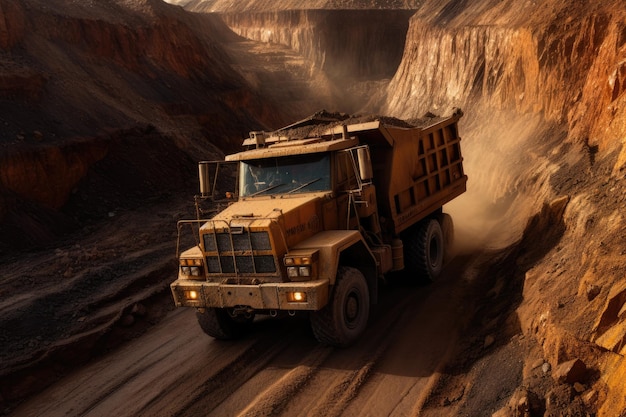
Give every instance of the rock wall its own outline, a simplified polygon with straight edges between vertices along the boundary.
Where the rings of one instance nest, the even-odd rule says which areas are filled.
[[[453,107],[463,107],[467,117],[461,122],[469,192],[452,204],[454,218],[471,229],[467,234],[475,241],[485,237],[485,244],[506,247],[520,240],[525,219],[537,220],[531,213],[543,213],[543,208],[569,200],[563,210],[561,223],[550,221],[545,233],[533,240],[533,246],[542,249],[548,232],[559,226],[563,233],[555,247],[531,262],[524,276],[523,301],[512,315],[518,319],[524,334],[536,339],[552,366],[581,357],[601,375],[583,397],[589,407],[600,410],[598,415],[610,416],[623,413],[625,393],[621,381],[625,367],[623,343],[626,326],[623,315],[614,312],[624,309],[622,277],[624,273],[623,233],[626,218],[620,211],[623,204],[626,173],[626,98],[624,80],[626,56],[626,9],[616,2],[593,4],[545,2],[516,4],[509,2],[444,2],[426,1],[411,20],[403,59],[382,101],[386,113],[403,118],[419,116],[427,111],[447,112]],[[516,260],[518,266],[525,263],[527,253]]]
[[[25,224],[29,230],[23,234],[26,242],[35,241],[25,235],[50,236],[45,230],[63,222],[61,211],[78,183],[88,176],[96,163],[104,158],[121,158],[125,153],[109,154],[102,140],[129,129],[154,129],[171,142],[172,147],[161,147],[163,155],[147,158],[138,153],[137,164],[158,165],[158,160],[172,158],[173,149],[181,148],[197,159],[215,159],[221,151],[238,149],[244,131],[286,124],[277,108],[262,99],[230,66],[228,57],[221,44],[233,33],[215,16],[190,14],[177,7],[156,0],[80,2],[68,2],[57,0],[0,1],[0,201],[0,223]],[[16,233],[4,234],[0,246],[17,247]],[[192,172],[188,179],[192,184],[195,178]],[[129,142],[122,141],[120,146],[131,146]]]
[[[25,20],[26,18],[22,8],[15,2],[4,0],[0,2],[0,48],[5,49],[11,48],[19,42],[23,38],[25,30]]]
[[[294,10],[392,10],[410,9],[413,10],[417,9],[422,0],[372,0],[368,1],[356,0],[315,0],[311,1],[303,0],[285,0],[278,2],[271,0],[253,0],[241,1],[219,0],[170,0],[169,3],[181,4],[187,9],[195,11],[209,13],[240,12],[258,12]]]
[[[245,38],[266,43],[277,43],[285,45],[298,52],[316,66],[335,78],[349,80],[391,78],[396,71],[403,53],[408,21],[413,12],[409,10],[283,10],[271,12],[254,12],[221,14],[222,19],[236,33]]]
[[[571,10],[564,6],[542,14],[539,6],[505,7],[503,2],[483,1],[478,8],[453,1],[442,7],[438,2],[427,2],[411,20],[403,61],[390,85],[385,103],[387,112],[403,117],[411,117],[432,109],[444,109],[453,106],[466,107],[478,103],[492,109],[513,109],[517,112],[541,114],[546,120],[567,124],[571,140],[580,142],[586,140],[604,147],[615,147],[614,139],[598,132],[594,135],[595,129],[619,117],[610,109],[611,103],[624,94],[624,64],[626,57],[625,15],[610,4],[590,10]],[[527,17],[523,24],[513,13]]]

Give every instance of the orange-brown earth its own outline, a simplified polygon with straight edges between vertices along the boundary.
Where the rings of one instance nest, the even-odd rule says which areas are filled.
[[[226,1],[193,1],[183,8],[154,0],[73,1],[69,0],[0,0],[0,413],[19,415],[376,415],[621,416],[626,408],[626,284],[626,186],[626,9],[622,3],[477,1],[473,2],[327,1],[312,2]],[[249,130],[276,128],[321,108],[413,118],[428,112],[445,113],[455,106],[464,110],[461,128],[469,191],[445,208],[455,217],[456,255],[435,285],[414,288],[398,277],[387,284],[361,343],[343,351],[318,345],[302,319],[259,321],[250,337],[227,345],[203,336],[191,311],[173,309],[167,287],[175,272],[176,219],[194,216],[195,162],[235,150]]]

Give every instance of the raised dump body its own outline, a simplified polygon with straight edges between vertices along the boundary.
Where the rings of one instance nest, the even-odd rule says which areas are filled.
[[[272,133],[253,132],[244,143],[245,150],[213,164],[217,167],[229,166],[237,173],[236,188],[224,209],[209,218],[191,221],[182,221],[178,225],[197,224],[196,245],[181,253],[178,278],[171,286],[176,305],[197,308],[199,324],[207,334],[220,339],[230,339],[243,334],[258,313],[276,316],[281,312],[308,311],[315,336],[322,342],[338,346],[352,344],[366,328],[370,304],[377,302],[378,280],[393,271],[402,271],[413,276],[433,280],[440,274],[452,229],[450,216],[443,213],[442,206],[465,191],[467,178],[464,174],[457,123],[462,114],[459,110],[447,118],[428,118],[412,123],[389,118],[349,118],[344,115],[319,114]],[[219,183],[205,168],[211,164],[202,162],[201,169],[202,200],[216,192],[206,186]]]

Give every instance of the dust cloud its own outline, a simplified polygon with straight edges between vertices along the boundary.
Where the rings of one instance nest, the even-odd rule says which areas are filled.
[[[541,208],[542,204],[551,199],[548,181],[551,174],[557,169],[544,155],[551,152],[546,147],[557,146],[559,138],[553,137],[552,127],[535,115],[521,115],[505,111],[474,110],[459,121],[465,172],[468,176],[468,191],[443,208],[453,216],[455,227],[455,252],[461,254],[474,251],[499,249],[510,245],[520,239],[528,219]]]

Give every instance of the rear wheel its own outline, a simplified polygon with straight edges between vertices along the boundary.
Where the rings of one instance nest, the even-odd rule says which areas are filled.
[[[409,273],[415,274],[429,281],[434,281],[440,274],[443,267],[443,263],[445,248],[443,232],[438,221],[433,218],[422,220],[408,237],[406,243],[405,262]]]
[[[365,278],[361,272],[355,268],[349,267],[339,267],[335,287],[328,304],[322,310],[311,313],[311,325],[316,338],[321,342],[332,346],[344,347],[353,343],[365,330],[369,316],[370,303],[368,287]]]
[[[248,332],[254,317],[232,316],[227,309],[217,308],[207,308],[202,312],[198,311],[196,314],[199,325],[206,334],[220,340],[227,340],[239,338]]]
[[[444,256],[443,261],[445,265],[452,258],[454,245],[454,225],[452,217],[446,213],[441,213],[438,217],[439,222],[442,230],[444,243]]]

